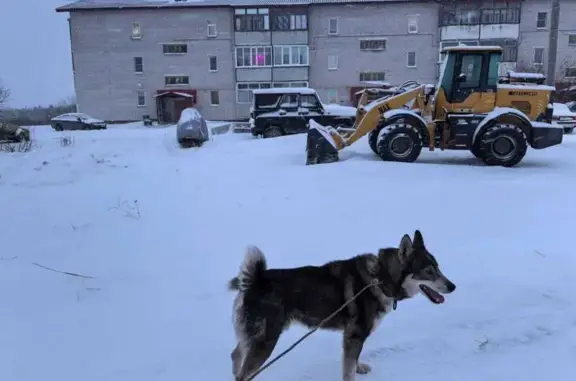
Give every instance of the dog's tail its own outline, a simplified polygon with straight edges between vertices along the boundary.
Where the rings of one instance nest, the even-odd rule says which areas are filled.
[[[249,245],[246,250],[245,258],[241,266],[238,276],[232,279],[228,283],[228,288],[231,290],[245,291],[257,283],[262,274],[267,268],[266,260],[264,255],[260,249],[253,245]]]

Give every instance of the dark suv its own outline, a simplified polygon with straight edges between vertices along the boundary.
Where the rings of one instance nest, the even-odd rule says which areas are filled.
[[[322,103],[315,90],[310,88],[271,88],[254,90],[253,103],[251,110],[250,130],[253,136],[262,136],[266,138],[307,132],[310,118],[323,125],[330,125],[334,127],[353,127],[357,108],[332,104],[326,105]]]

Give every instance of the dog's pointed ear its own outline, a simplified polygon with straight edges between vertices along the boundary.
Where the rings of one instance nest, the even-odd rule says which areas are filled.
[[[411,255],[413,243],[409,235],[405,234],[402,238],[399,247],[399,255],[402,261],[404,261]]]
[[[416,230],[414,234],[413,246],[416,247],[420,248],[424,248],[425,246],[422,234],[421,233],[419,230]]]

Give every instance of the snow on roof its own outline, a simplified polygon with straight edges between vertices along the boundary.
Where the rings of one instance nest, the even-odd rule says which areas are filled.
[[[257,89],[253,90],[254,95],[255,94],[280,94],[278,93],[285,94],[287,93],[292,94],[316,94],[315,90],[311,88],[292,88],[280,87],[282,88],[277,88]]]
[[[508,71],[508,76],[512,78],[527,78],[540,79],[544,79],[545,77],[543,74],[539,73],[519,72],[510,71],[509,73]]]
[[[146,8],[196,7],[229,7],[279,5],[317,5],[330,4],[381,3],[399,1],[397,0],[185,0],[181,1],[169,0],[80,0],[56,8],[56,12],[65,12],[95,9],[123,9]]]

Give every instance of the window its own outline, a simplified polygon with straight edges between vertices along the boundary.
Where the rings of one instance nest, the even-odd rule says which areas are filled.
[[[318,98],[316,94],[301,94],[300,97],[300,103],[301,107],[310,108],[320,108],[320,102],[319,104]]]
[[[131,34],[131,38],[134,39],[141,39],[142,37],[140,24],[134,22],[133,24],[132,22]]]
[[[417,66],[416,59],[416,52],[407,52],[407,67],[413,68]]]
[[[137,106],[140,107],[145,107],[146,105],[146,99],[145,92],[143,91],[138,91],[137,94]]]
[[[185,54],[188,52],[187,48],[187,44],[163,44],[163,53],[166,54]]]
[[[487,85],[490,87],[496,87],[498,83],[499,77],[499,68],[500,60],[497,54],[492,53],[490,56],[489,67],[488,72]]]
[[[565,77],[570,77],[568,78],[576,77],[576,67],[565,68]]]
[[[338,56],[336,55],[328,55],[328,70],[337,70],[338,68]]]
[[[219,104],[219,92],[217,91],[210,91],[210,105],[213,106],[218,106]]]
[[[339,103],[338,98],[338,90],[336,89],[328,89],[327,92],[327,102],[330,103]]]
[[[307,88],[308,86],[308,82],[304,81],[294,81],[290,82],[274,82],[272,85],[273,88]]]
[[[482,20],[481,18],[483,24],[518,24],[520,21],[520,5],[512,5],[508,8],[486,9],[482,10]]]
[[[339,30],[339,25],[338,18],[331,18],[330,17],[329,22],[328,34],[333,35],[334,35],[338,34]]]
[[[568,44],[571,46],[576,46],[576,34],[570,34],[568,37]]]
[[[501,62],[517,62],[518,54],[518,44],[517,40],[507,39],[497,39],[493,40],[481,40],[479,45],[490,46],[494,45],[503,47]]]
[[[207,26],[207,37],[217,37],[217,31],[216,24],[210,23],[208,23]]]
[[[419,29],[418,26],[418,22],[419,16],[417,15],[411,15],[413,16],[408,16],[408,33],[409,33],[413,34],[418,33]]]
[[[441,14],[441,25],[444,26],[471,25],[477,25],[480,20],[480,12],[477,10],[469,10],[465,11],[446,11]]]
[[[268,67],[272,66],[272,48],[269,46],[254,46],[250,47],[236,47],[236,68],[245,67]]]
[[[274,66],[304,66],[308,65],[308,46],[304,45],[296,45],[294,46],[274,46]]]
[[[298,108],[299,100],[299,94],[284,94],[281,99],[280,102],[280,107],[284,109],[288,109],[292,108],[293,109]]]
[[[272,19],[272,29],[277,31],[290,30],[308,30],[307,19],[307,14],[283,14],[281,15],[274,15]]]
[[[265,8],[239,8],[235,10],[235,30],[240,32],[257,31],[266,31],[270,29],[269,22],[269,9]]]
[[[480,85],[480,80],[482,69],[482,60],[483,56],[480,54],[466,54],[462,56],[462,59],[460,73],[457,74],[462,74],[466,75],[466,80],[462,82],[459,82],[459,88],[463,89],[470,88],[478,88]]]
[[[359,78],[360,82],[369,81],[384,81],[385,79],[385,72],[361,72],[359,76]]]
[[[134,72],[137,73],[143,73],[143,58],[141,57],[134,57]]]
[[[536,47],[538,48],[534,48],[534,56],[533,63],[539,65],[543,64],[544,62],[544,48],[540,47]]]
[[[257,89],[261,89],[270,88],[270,83],[237,83],[236,88],[236,93],[237,103],[252,103],[253,95],[253,90]]]
[[[363,51],[369,50],[376,51],[381,50],[385,50],[386,48],[386,44],[387,40],[385,39],[366,39],[364,40],[360,40],[360,50],[365,50]]]
[[[218,71],[217,58],[216,56],[209,56],[209,70],[210,72],[214,72]]]
[[[540,29],[542,28],[546,28],[547,24],[547,12],[538,12],[537,14],[537,18],[536,27]]]
[[[165,78],[165,85],[168,86],[189,85],[189,78],[188,76],[176,75],[166,75]]]

